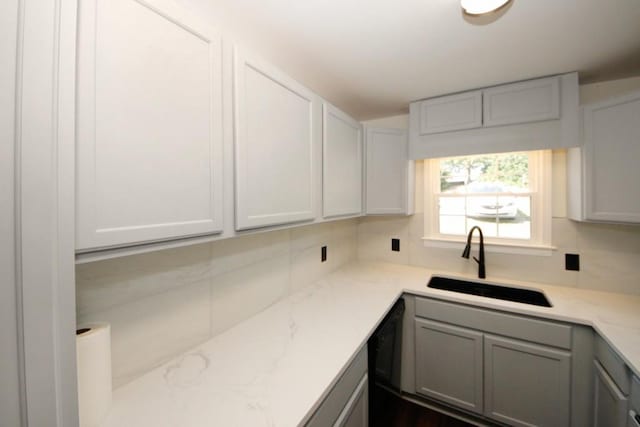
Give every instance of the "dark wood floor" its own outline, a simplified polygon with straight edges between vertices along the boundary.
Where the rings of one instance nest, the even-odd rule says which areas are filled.
[[[376,387],[374,400],[369,403],[373,405],[373,413],[370,420],[370,427],[472,427],[472,425],[439,413],[400,398],[378,387]]]

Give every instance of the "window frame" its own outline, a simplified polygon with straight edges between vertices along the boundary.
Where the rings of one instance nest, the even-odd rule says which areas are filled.
[[[484,240],[487,250],[492,252],[517,253],[549,256],[554,248],[551,244],[552,210],[552,150],[525,151],[529,154],[529,181],[530,191],[523,193],[514,193],[515,196],[530,196],[531,218],[531,239],[523,239],[492,237],[485,236]],[[443,158],[433,158],[423,160],[424,196],[424,245],[428,247],[453,248],[461,248],[466,242],[466,235],[440,234],[439,229],[439,218],[440,176],[439,163]],[[465,197],[462,195],[445,197]],[[495,154],[507,154],[505,153],[491,153]]]

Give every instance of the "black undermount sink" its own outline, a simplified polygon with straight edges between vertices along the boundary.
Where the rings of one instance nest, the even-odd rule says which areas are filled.
[[[547,307],[552,307],[546,296],[542,292],[534,290],[497,285],[438,276],[432,276],[427,286],[431,288],[456,292],[522,303]]]

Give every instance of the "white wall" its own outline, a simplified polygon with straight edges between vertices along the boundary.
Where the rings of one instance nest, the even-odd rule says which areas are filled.
[[[18,19],[18,0],[3,0],[0,5],[0,175],[0,246],[0,400],[0,426],[19,426],[21,421],[19,379],[15,273],[14,184],[14,139],[16,55],[16,43]]]
[[[580,86],[580,103],[585,104],[592,103],[612,97],[622,95],[631,91],[640,90],[640,76],[635,77],[601,82]]]
[[[540,256],[487,253],[487,273],[489,277],[499,277],[534,281],[590,289],[595,289],[635,294],[640,294],[640,226],[609,225],[572,222],[566,218],[566,188],[565,151],[560,150],[553,153],[553,213],[552,244],[557,247],[552,256]],[[361,219],[359,225],[358,257],[362,260],[379,260],[427,267],[461,273],[474,273],[477,267],[474,262],[461,258],[461,250],[424,247],[422,239],[424,232],[423,191],[423,171],[422,162],[416,162],[416,214],[411,217],[370,217]],[[592,102],[640,88],[640,77],[581,86],[581,103]],[[370,126],[405,128],[408,122],[408,116],[396,116],[367,122]],[[581,271],[573,272],[564,270],[564,253],[580,253]],[[391,237],[401,239],[401,252],[393,252],[389,249]]]
[[[158,365],[257,313],[282,298],[317,280],[346,263],[357,258],[357,220],[344,220],[243,236],[221,241],[79,265],[76,268],[78,322],[107,321],[112,325],[112,355],[114,386],[122,385]],[[322,245],[327,245],[328,258],[324,264],[319,261]]]

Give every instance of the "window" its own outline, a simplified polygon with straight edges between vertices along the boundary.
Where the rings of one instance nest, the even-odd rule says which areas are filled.
[[[482,228],[486,243],[506,246],[527,247],[550,247],[551,209],[550,202],[551,198],[550,171],[551,153],[547,151],[531,151],[455,157],[425,160],[425,238],[428,246],[438,242],[455,242],[464,240],[469,230],[476,225]]]

